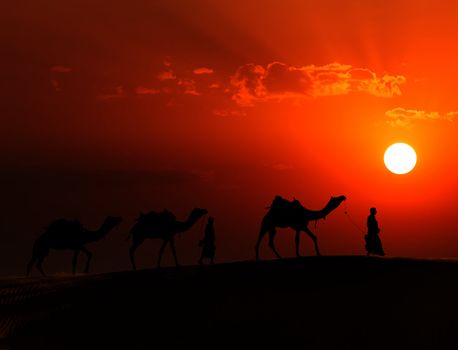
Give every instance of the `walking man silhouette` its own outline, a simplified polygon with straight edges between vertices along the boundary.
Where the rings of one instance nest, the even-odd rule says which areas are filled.
[[[210,264],[214,264],[214,259],[216,247],[215,242],[214,217],[209,217],[205,229],[204,238],[199,241],[199,247],[202,247],[202,250],[200,258],[198,262],[201,266],[203,263],[203,259],[206,258],[210,259]]]
[[[367,219],[367,233],[365,236],[365,242],[366,242],[365,246],[368,256],[372,254],[383,256],[385,255],[379,235],[380,229],[377,221],[375,217],[377,213],[377,209],[373,207],[374,208],[370,208],[370,214]]]

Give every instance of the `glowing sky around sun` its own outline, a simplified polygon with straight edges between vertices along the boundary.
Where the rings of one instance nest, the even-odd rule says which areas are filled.
[[[126,246],[120,243],[139,211],[170,209],[183,220],[194,206],[206,207],[214,218],[220,260],[252,259],[260,218],[276,194],[299,199],[306,207],[320,209],[332,195],[346,194],[349,214],[363,227],[370,207],[376,206],[385,250],[392,255],[421,256],[458,256],[457,224],[454,219],[458,201],[454,194],[458,189],[457,100],[458,56],[456,16],[458,5],[455,1],[311,1],[171,0],[126,2],[45,0],[2,3],[0,41],[6,50],[2,57],[2,106],[0,134],[2,207],[0,264],[4,273],[22,270],[32,242],[43,226],[56,217],[76,217],[89,226],[96,227],[108,213],[125,217],[118,232],[97,247],[99,256],[108,257],[99,263],[99,270],[128,267]],[[339,209],[315,228],[323,254],[364,254],[362,236]],[[387,146],[400,140],[414,146],[421,162],[408,174],[396,177],[386,169],[382,158]],[[197,226],[176,243],[184,263],[195,263],[198,252],[195,243],[202,233]],[[285,231],[278,235],[278,249],[286,256],[293,254],[294,233]],[[139,264],[151,264],[151,252],[159,249],[152,241],[138,252]],[[313,254],[311,242],[304,237],[303,254]],[[51,267],[66,259],[65,255],[48,260]]]

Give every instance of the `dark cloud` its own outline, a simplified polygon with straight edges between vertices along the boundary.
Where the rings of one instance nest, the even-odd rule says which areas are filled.
[[[386,74],[379,76],[367,69],[354,67],[338,63],[334,63],[322,66],[311,65],[300,67],[295,67],[279,62],[273,62],[264,67],[260,65],[248,64],[241,66],[231,78],[231,84],[234,89],[232,99],[240,105],[245,106],[252,105],[256,102],[269,100],[289,98],[304,98],[337,95],[343,95],[353,92],[363,92],[380,97],[391,97],[401,95],[400,87],[407,79],[400,75],[395,76]]]

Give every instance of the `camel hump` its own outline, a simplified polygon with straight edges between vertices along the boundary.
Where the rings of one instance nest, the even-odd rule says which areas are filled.
[[[273,200],[270,206],[270,211],[276,213],[276,215],[285,216],[295,215],[300,213],[305,209],[303,205],[296,199],[290,201],[286,199],[281,196],[277,195]]]
[[[60,218],[53,221],[46,227],[44,228],[48,231],[56,231],[63,232],[61,231],[70,232],[75,232],[83,230],[83,226],[78,219],[69,220],[71,219],[68,219]]]
[[[272,202],[271,206],[269,207],[273,210],[278,211],[288,211],[295,210],[299,208],[305,209],[302,205],[299,201],[299,200],[295,199],[292,201],[290,201],[284,198],[279,195],[276,195]]]
[[[140,213],[139,217],[137,218],[137,222],[144,223],[165,224],[176,220],[176,218],[174,214],[165,208],[162,212],[151,211],[147,213]]]
[[[274,209],[279,208],[281,208],[288,205],[290,202],[286,199],[279,195],[276,195],[273,200],[271,204],[270,208]]]

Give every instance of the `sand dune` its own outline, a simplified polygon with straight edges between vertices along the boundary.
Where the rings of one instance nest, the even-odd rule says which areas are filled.
[[[421,260],[397,258],[371,258],[359,256],[313,257],[256,262],[242,262],[200,267],[194,266],[156,270],[127,271],[107,274],[4,280],[0,282],[0,345],[13,349],[68,349],[109,348],[142,349],[188,347],[195,345],[206,348],[221,348],[273,346],[312,349],[338,348],[351,349],[414,348],[418,349],[451,348],[458,346],[458,260]]]

